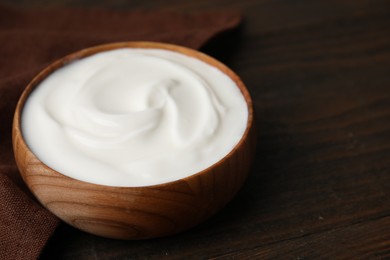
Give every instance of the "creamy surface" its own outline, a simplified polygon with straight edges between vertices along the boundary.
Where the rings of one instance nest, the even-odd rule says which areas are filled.
[[[179,179],[196,173],[212,165],[227,155],[240,140],[246,128],[248,112],[245,100],[235,83],[221,71],[197,59],[170,51],[155,49],[119,49],[101,53],[73,62],[54,72],[49,76],[32,92],[25,105],[21,118],[22,132],[28,146],[40,160],[50,167],[63,174],[82,181],[111,186],[143,186],[159,184]]]

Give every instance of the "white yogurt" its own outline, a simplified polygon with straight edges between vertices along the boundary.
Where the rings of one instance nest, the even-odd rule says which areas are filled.
[[[176,180],[196,173],[212,165],[227,155],[240,140],[246,128],[248,113],[247,105],[243,96],[233,80],[216,68],[202,61],[176,52],[157,49],[118,49],[97,54],[71,63],[57,70],[40,83],[27,100],[21,118],[22,132],[28,146],[41,161],[58,172],[81,181],[111,186],[124,186],[129,187],[153,185]]]

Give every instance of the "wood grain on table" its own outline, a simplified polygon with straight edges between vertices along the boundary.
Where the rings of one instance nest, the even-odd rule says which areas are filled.
[[[44,251],[41,259],[153,259],[222,258],[253,259],[390,259],[390,2],[386,0],[309,0],[291,1],[287,0],[229,1],[208,0],[192,1],[71,1],[1,1],[31,9],[52,6],[91,7],[128,10],[134,8],[163,9],[185,11],[216,9],[240,9],[246,20],[240,31],[224,36],[205,47],[204,51],[223,61],[240,75],[248,87],[254,102],[259,139],[256,160],[249,178],[238,196],[219,213],[200,226],[175,236],[145,241],[119,241],[92,236],[64,225],[59,228]]]

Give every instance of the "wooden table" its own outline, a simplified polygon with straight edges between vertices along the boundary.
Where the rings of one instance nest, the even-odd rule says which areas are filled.
[[[256,160],[249,178],[240,193],[226,208],[202,225],[176,236],[144,241],[117,241],[89,235],[64,225],[58,229],[43,253],[42,259],[161,259],[215,258],[260,259],[361,259],[390,257],[390,2],[386,0],[309,0],[293,1],[285,0],[231,1],[205,0],[188,2],[180,1],[102,1],[70,1],[62,0],[48,5],[85,7],[94,6],[115,9],[143,8],[187,11],[213,9],[241,9],[246,20],[240,32],[204,49],[224,62],[239,74],[247,85],[254,101],[259,138]],[[40,7],[48,3],[43,0],[32,2],[23,0],[16,3],[25,7]]]

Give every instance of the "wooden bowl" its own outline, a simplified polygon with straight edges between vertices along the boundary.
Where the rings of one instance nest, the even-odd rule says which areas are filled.
[[[164,236],[180,232],[194,226],[209,217],[229,202],[237,192],[243,184],[249,171],[255,148],[255,135],[252,102],[247,90],[238,76],[225,66],[211,57],[191,49],[173,45],[149,42],[127,42],[104,45],[85,49],[69,55],[53,63],[37,75],[28,85],[24,91],[17,105],[13,123],[13,147],[17,165],[24,181],[41,204],[65,222],[81,230],[104,237],[123,239],[143,239]],[[194,57],[218,68],[232,79],[240,89],[247,103],[248,109],[248,118],[246,130],[242,138],[229,154],[209,168],[188,177],[171,182],[157,185],[141,187],[116,187],[93,184],[77,180],[66,176],[50,168],[43,163],[34,155],[26,144],[21,131],[21,115],[26,99],[36,86],[52,72],[72,61],[100,52],[120,48],[135,48],[156,48],[170,50]]]

